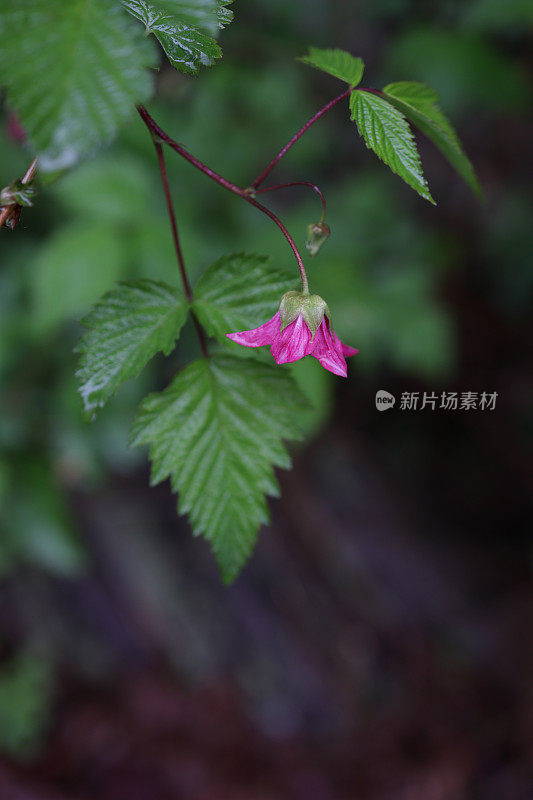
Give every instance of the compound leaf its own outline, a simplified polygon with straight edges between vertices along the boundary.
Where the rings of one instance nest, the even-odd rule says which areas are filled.
[[[304,63],[336,77],[346,82],[352,87],[358,85],[362,77],[364,69],[364,62],[360,58],[352,56],[350,53],[339,49],[323,49],[310,47],[308,55],[300,58],[299,60]]]
[[[227,333],[257,327],[259,320],[265,321],[275,313],[282,295],[295,287],[295,276],[286,271],[268,267],[268,257],[254,254],[239,253],[222,257],[212,264],[200,278],[194,290],[194,309],[198,318],[209,334],[215,337],[223,344],[228,344]]]
[[[178,512],[188,514],[195,534],[202,534],[210,541],[225,582],[233,581],[247,559],[255,543],[260,525],[268,521],[269,515],[265,495],[277,496],[280,491],[272,467],[288,468],[291,461],[282,440],[301,438],[300,417],[307,404],[288,372],[280,368],[222,353],[215,357],[196,361],[179,374],[165,391],[148,396],[143,402],[133,427],[131,440],[133,445],[150,445],[153,486],[170,477],[173,491],[179,493]]]
[[[86,412],[91,413],[105,404],[121,383],[137,375],[152,357],[161,350],[166,356],[173,350],[174,344],[187,317],[188,307],[181,293],[176,289],[164,284],[148,280],[137,280],[118,284],[117,288],[105,295],[83,321],[87,329],[77,349],[81,354],[80,365],[77,375],[80,382],[80,391]]]
[[[52,171],[68,167],[114,136],[119,125],[134,112],[135,104],[146,100],[151,92],[152,80],[145,66],[153,61],[153,50],[138,28],[116,3],[111,0],[19,0],[3,3],[0,13],[0,82],[6,88],[8,102],[16,112],[39,158],[40,171]]]
[[[435,204],[422,172],[419,156],[409,124],[402,113],[387,101],[372,93],[361,90],[355,90],[350,97],[351,118],[355,120],[359,131],[366,143],[393,171],[401,177],[424,198]]]
[[[387,85],[383,91],[388,100],[397,108],[432,141],[475,193],[479,196],[483,195],[471,163],[464,151],[455,130],[438,105],[439,96],[435,91],[425,84],[417,82],[398,82]]]

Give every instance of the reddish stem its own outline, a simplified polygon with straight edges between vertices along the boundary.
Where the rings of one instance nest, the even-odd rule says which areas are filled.
[[[307,291],[307,278],[303,261],[294,241],[284,225],[275,214],[252,197],[249,191],[225,179],[198,159],[190,154],[183,146],[176,142],[163,131],[152,118],[143,106],[138,106],[138,112],[155,139],[168,145],[183,157],[190,163],[217,183],[233,193],[241,197],[272,219],[282,232],[287,240],[296,258],[300,272],[304,291]]]
[[[320,221],[323,222],[326,214],[326,203],[325,198],[319,187],[311,182],[300,180],[302,181],[293,181],[268,187],[260,188],[256,190],[256,193],[262,193],[279,190],[280,189],[296,186],[306,186],[311,188],[319,195],[322,206],[322,216]]]
[[[176,255],[186,298],[190,304],[193,299],[192,292],[186,269],[178,233],[178,229],[167,174],[163,148],[160,142],[154,138],[154,144],[156,149],[159,165],[168,211]],[[196,316],[193,311],[192,317],[203,355],[207,358],[209,357],[206,339],[202,328]]]
[[[348,96],[356,89],[360,91],[364,91],[382,96],[384,94],[380,90],[363,87],[349,87],[348,89],[330,101],[311,117],[286,144],[282,149],[255,180],[251,183],[251,188],[257,189],[280,160],[312,125],[317,121],[328,111],[338,103]]]
[[[353,89],[349,88],[341,94],[330,101],[310,118],[287,143],[256,179],[252,182],[251,187],[257,189],[280,160],[288,151],[315,122],[319,119],[330,109],[347,97]]]
[[[179,267],[185,295],[188,301],[192,302],[192,293],[188,277],[185,266],[183,255],[180,243],[174,209],[167,176],[166,167],[162,145],[158,141],[154,141],[158,159],[171,226],[174,245]]]

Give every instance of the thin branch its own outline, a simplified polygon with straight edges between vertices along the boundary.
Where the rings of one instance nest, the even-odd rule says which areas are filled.
[[[224,178],[188,152],[185,148],[166,134],[156,123],[143,106],[138,106],[139,114],[149,129],[156,141],[167,144],[190,163],[217,183],[238,196],[242,198],[272,219],[284,235],[296,258],[302,279],[303,290],[307,292],[307,278],[302,258],[293,239],[284,225],[273,212],[254,199],[249,189],[242,188]]]
[[[350,95],[355,89],[375,94],[382,97],[384,93],[380,90],[364,87],[349,87],[348,89],[330,101],[317,112],[300,128],[262,172],[250,185],[252,189],[256,189],[261,185],[272,170],[281,159],[311,126],[320,119],[323,115],[337,104]]]
[[[252,183],[251,187],[257,189],[266,178],[271,171],[281,159],[313,124],[317,121],[329,110],[345,98],[347,98],[353,89],[349,88],[330,101],[317,112],[300,128],[262,172]]]
[[[154,143],[157,154],[161,176],[163,184],[175,250],[185,295],[188,302],[191,303],[193,299],[192,292],[186,269],[178,233],[178,229],[167,174],[163,150],[161,143],[154,138]],[[207,358],[209,357],[206,338],[202,328],[193,310],[192,315],[193,321],[203,355]]]
[[[272,186],[260,188],[256,190],[255,194],[269,192],[295,186],[306,186],[311,188],[317,193],[320,198],[322,206],[322,216],[320,222],[323,222],[326,214],[326,203],[325,198],[319,187],[311,182],[300,180],[302,181],[293,181]]]
[[[176,219],[167,174],[163,148],[159,142],[154,140],[154,144],[156,149],[159,165],[167,206],[170,222],[175,250],[185,295],[189,302],[193,300],[192,292],[185,265],[179,237]]]

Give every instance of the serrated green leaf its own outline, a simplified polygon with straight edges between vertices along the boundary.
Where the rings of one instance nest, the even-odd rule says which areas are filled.
[[[212,36],[216,35],[219,30],[232,21],[233,13],[228,7],[234,0],[151,0],[142,4],[131,0],[121,0],[122,4],[135,14],[133,9],[127,7],[131,5],[138,11],[142,13],[141,6],[149,6],[153,9],[160,12],[165,16],[175,17],[181,24],[195,28]]]
[[[358,85],[362,77],[364,69],[364,62],[360,58],[352,56],[350,53],[339,49],[323,49],[310,47],[308,55],[298,59],[302,62],[334,76],[348,83],[352,87]]]
[[[407,121],[402,113],[387,101],[376,95],[366,91],[357,90],[350,95],[351,118],[356,121],[359,132],[368,146],[397,174],[401,177],[424,198],[435,204],[423,175],[419,157],[412,132]]]
[[[212,66],[217,58],[221,57],[222,50],[210,34],[214,34],[221,26],[222,20],[228,18],[224,13],[224,6],[220,6],[215,0],[203,0],[183,2],[179,0],[122,0],[122,4],[129,12],[143,23],[148,33],[153,33],[161,44],[169,60],[174,67],[185,74],[196,75],[201,66]]]
[[[208,333],[224,344],[228,343],[226,333],[253,328],[261,324],[274,314],[284,293],[294,288],[297,281],[296,277],[288,271],[273,268],[268,265],[268,257],[254,254],[239,253],[222,257],[212,264],[200,278],[194,289],[194,309],[198,318]]]
[[[235,578],[250,554],[256,540],[259,526],[269,520],[269,513],[265,495],[278,496],[279,490],[272,467],[289,468],[290,459],[282,440],[301,438],[299,414],[306,408],[306,402],[287,371],[276,367],[227,355],[220,355],[213,358],[196,361],[179,374],[164,392],[151,395],[143,402],[132,430],[132,445],[149,445],[152,464],[152,485],[170,478],[173,491],[179,493],[178,512],[188,514],[195,534],[202,534],[210,541],[225,581],[229,582]]]
[[[6,89],[9,104],[15,110],[39,157],[40,172],[67,168],[114,136],[119,125],[134,112],[135,103],[143,102],[150,96],[152,83],[145,66],[153,61],[153,50],[138,28],[113,0],[18,0],[2,4],[0,15],[0,81]]]
[[[86,412],[90,413],[105,404],[121,383],[137,375],[152,357],[161,350],[167,356],[171,351],[188,314],[188,307],[181,292],[167,285],[148,280],[137,280],[119,284],[117,288],[105,295],[83,322],[87,329],[77,349],[81,354],[80,365],[77,375],[80,382],[80,391]]]
[[[455,130],[438,105],[439,96],[435,91],[423,83],[415,82],[399,82],[388,84],[383,90],[388,100],[425,134],[429,137],[470,187],[478,196],[483,197],[482,191],[477,180],[473,167],[462,147]]]
[[[219,29],[222,29],[232,21],[234,17],[233,11],[227,7],[232,4],[234,0],[218,0],[217,5],[217,20]]]

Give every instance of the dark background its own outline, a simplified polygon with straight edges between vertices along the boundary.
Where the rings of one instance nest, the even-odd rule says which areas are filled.
[[[235,3],[236,20],[222,36],[224,61],[192,81],[164,67],[150,111],[169,133],[229,179],[246,185],[308,116],[341,90],[336,81],[294,61],[310,45],[345,48],[366,61],[365,85],[378,87],[395,80],[425,80],[438,90],[475,166],[488,201],[482,206],[429,142],[418,136],[423,163],[437,207],[425,203],[367,151],[342,105],[315,126],[273,173],[272,181],[311,179],[326,193],[332,237],[310,266],[311,286],[327,298],[339,336],[359,349],[345,382],[328,374],[309,358],[294,373],[316,405],[308,420],[309,440],[294,451],[294,470],[280,475],[284,497],[272,503],[273,525],[262,531],[252,559],[232,588],[223,588],[209,549],[177,514],[168,485],[149,490],[146,453],[127,449],[127,434],[138,400],[198,354],[193,331],[187,328],[173,357],[157,360],[136,382],[126,385],[90,427],[83,420],[74,379],[78,318],[117,279],[139,275],[173,281],[176,269],[151,141],[136,118],[112,147],[43,191],[15,232],[2,231],[0,241],[0,789],[1,800],[499,800],[527,800],[533,793],[528,764],[533,747],[531,543],[531,203],[529,166],[531,162],[530,13],[527,2],[340,2],[262,0]],[[286,243],[269,221],[170,155],[170,173],[188,267],[197,276],[220,253],[243,250],[270,253],[275,263],[292,265]],[[494,411],[399,410],[402,391],[498,392]],[[306,225],[319,217],[319,202],[304,189],[265,196],[302,245]],[[0,145],[0,185],[23,173],[29,158],[12,138],[6,110]],[[373,399],[378,388],[396,394],[396,408],[378,413]]]

